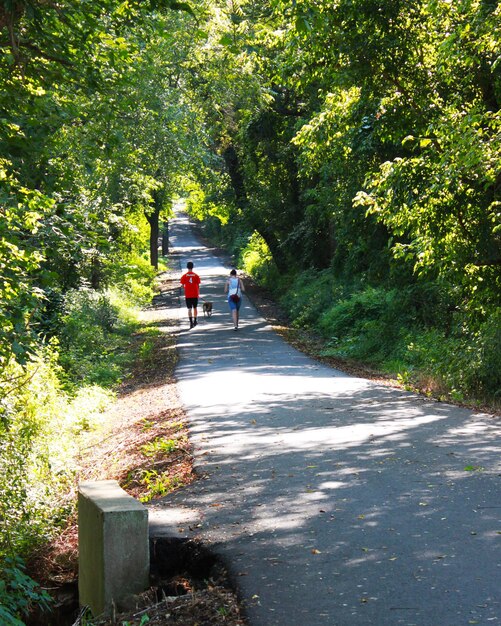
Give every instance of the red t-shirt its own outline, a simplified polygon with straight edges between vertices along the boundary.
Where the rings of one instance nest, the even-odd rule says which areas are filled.
[[[199,276],[195,273],[191,271],[187,271],[181,278],[180,281],[184,288],[186,298],[199,298],[199,286],[201,281]]]

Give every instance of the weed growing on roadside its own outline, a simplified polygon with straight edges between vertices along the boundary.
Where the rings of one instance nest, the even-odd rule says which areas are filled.
[[[152,441],[144,445],[140,449],[145,456],[150,457],[160,455],[164,455],[169,454],[175,450],[176,450],[179,445],[179,440],[159,438],[157,438]]]
[[[162,473],[158,472],[155,470],[144,470],[141,482],[148,490],[146,494],[140,498],[140,501],[144,503],[151,501],[154,497],[162,497],[180,487],[184,484],[181,478],[177,476],[170,476],[168,472]]]
[[[367,364],[388,374],[408,389],[419,390],[433,397],[461,402],[486,402],[494,404],[500,400],[501,378],[501,314],[498,309],[480,311],[463,309],[455,303],[454,294],[446,292],[434,283],[422,283],[398,287],[357,285],[338,282],[330,270],[317,271],[309,270],[298,276],[288,289],[282,303],[290,315],[296,328],[314,330],[324,339],[324,348],[319,352],[320,356]]]

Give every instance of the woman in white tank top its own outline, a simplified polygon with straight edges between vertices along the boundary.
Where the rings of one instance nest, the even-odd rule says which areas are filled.
[[[230,276],[227,281],[225,287],[225,293],[228,294],[228,302],[234,324],[234,330],[237,331],[239,322],[239,312],[242,300],[242,294],[245,290],[243,283],[240,278],[237,277],[237,273],[235,269],[231,269]]]

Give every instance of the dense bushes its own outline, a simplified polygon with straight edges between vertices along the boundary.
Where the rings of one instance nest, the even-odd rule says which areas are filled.
[[[253,276],[255,280],[272,290],[278,288],[279,284],[279,273],[274,263],[273,258],[263,238],[258,233],[254,233],[248,239],[245,246],[240,252],[238,265],[242,267],[249,274]]]
[[[119,307],[113,302],[112,293],[96,292],[90,289],[70,290],[65,299],[60,337],[61,345],[61,362],[70,380],[76,385],[87,384],[101,384],[107,386],[117,382],[128,357],[127,346],[122,335],[128,331],[126,321],[119,319]]]
[[[435,284],[397,288],[373,287],[360,288],[333,300],[316,318],[313,325],[325,339],[324,355],[348,358],[372,364],[407,383],[439,396],[449,396],[457,399],[498,400],[501,387],[501,338],[499,312],[493,312],[479,325],[468,313],[453,306]],[[294,311],[294,293],[290,297],[292,304],[290,310],[297,323],[302,321],[306,308],[298,313]],[[322,296],[317,294],[317,301],[322,301]],[[316,283],[322,289],[322,280]]]
[[[60,430],[59,426],[68,404],[58,378],[57,355],[52,347],[48,346],[39,351],[24,368],[12,361],[4,373],[0,405],[0,518],[2,526],[0,537],[0,594],[10,599],[4,605],[4,623],[18,623],[7,618],[23,617],[19,600],[24,591],[18,586],[20,578],[25,580],[21,565],[20,556],[26,556],[36,544],[48,538],[63,518],[65,508],[62,494],[69,488],[73,474],[74,465],[65,465],[61,449],[54,455],[56,445],[65,446],[65,432]]]
[[[59,299],[59,305],[52,313],[52,330],[58,334],[40,346],[24,366],[12,359],[1,375],[0,410],[0,578],[1,624],[18,624],[31,602],[45,604],[46,598],[24,572],[22,560],[39,544],[49,539],[67,519],[74,506],[73,490],[78,461],[80,434],[98,426],[102,412],[113,396],[113,389],[126,373],[131,359],[130,334],[139,326],[131,304],[124,293],[115,291],[99,292],[86,288],[69,291]],[[144,275],[140,281],[146,284]]]

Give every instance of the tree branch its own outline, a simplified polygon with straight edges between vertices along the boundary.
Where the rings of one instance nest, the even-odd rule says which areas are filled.
[[[46,59],[60,64],[70,68],[74,68],[74,64],[69,61],[65,59],[48,54],[44,52],[37,46],[29,42],[21,42],[18,46],[31,50]]]

